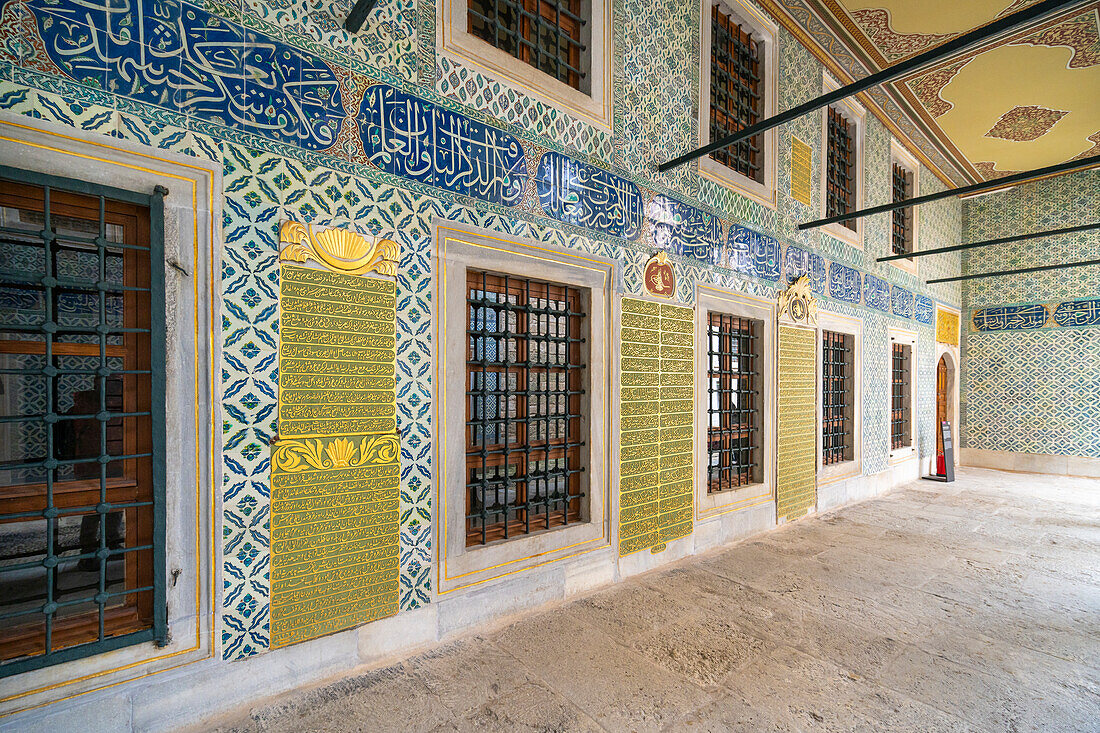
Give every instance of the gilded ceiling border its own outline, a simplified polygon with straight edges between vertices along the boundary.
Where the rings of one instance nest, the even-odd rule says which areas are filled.
[[[805,3],[798,0],[758,0],[759,4],[819,60],[843,85],[868,74],[867,70],[844,43]],[[928,147],[935,149],[940,140],[932,140],[919,129],[910,115],[896,103],[881,89],[858,93],[857,97],[886,128],[945,185],[952,188],[979,180],[977,171],[959,161],[952,161],[941,151],[935,150],[941,160],[934,160],[916,140],[923,138]],[[953,177],[945,171],[950,166],[958,175]],[[906,129],[902,129],[896,120],[900,120]],[[815,23],[817,28],[807,28]]]

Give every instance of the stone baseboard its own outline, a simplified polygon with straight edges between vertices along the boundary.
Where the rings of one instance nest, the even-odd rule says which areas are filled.
[[[980,449],[962,448],[960,452],[960,463],[964,466],[1019,472],[1039,473],[1100,478],[1100,458],[1026,453]]]

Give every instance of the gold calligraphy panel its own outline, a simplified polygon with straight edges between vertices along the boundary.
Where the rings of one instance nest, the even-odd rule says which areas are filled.
[[[811,205],[812,153],[812,148],[800,139],[792,135],[791,140],[791,197],[807,206]]]
[[[271,647],[279,647],[359,625],[398,612],[399,450],[397,435],[279,440],[272,457],[271,566]]]
[[[395,363],[396,295],[393,281],[285,265],[281,268],[279,390],[279,436],[285,438],[395,432],[396,428]]]
[[[399,440],[396,434],[395,365],[396,293],[393,281],[287,265],[281,268],[278,439],[273,446],[271,505],[271,647],[280,647],[344,629],[397,613],[399,585]]]
[[[816,330],[780,324],[778,360],[779,377],[778,396],[777,484],[776,499],[778,519],[796,519],[816,506]]]
[[[959,314],[937,307],[936,334],[936,341],[943,343],[958,346],[960,338],[960,319]]]
[[[624,298],[622,302],[621,345],[620,482],[619,553],[623,556],[645,549],[659,551],[671,540],[690,534],[693,530],[693,430],[694,326],[693,309],[643,300]]]

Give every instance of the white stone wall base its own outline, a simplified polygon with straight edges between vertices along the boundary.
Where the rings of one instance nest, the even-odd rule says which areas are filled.
[[[112,731],[165,731],[189,727],[204,731],[219,717],[248,706],[270,705],[273,697],[336,677],[359,674],[397,662],[434,645],[473,632],[483,632],[512,622],[520,614],[561,603],[635,575],[748,538],[776,527],[774,500],[697,521],[693,535],[673,541],[660,553],[643,551],[618,559],[615,547],[606,547],[462,591],[438,595],[430,605],[353,629],[233,662],[209,659],[0,719],[0,732],[81,730]],[[906,460],[874,476],[857,476],[818,488],[818,513],[879,495],[918,476],[929,461]]]
[[[1100,478],[1100,458],[1075,456],[1023,453],[983,449],[961,448],[960,453],[960,463],[965,466],[1020,472],[1052,474]]]

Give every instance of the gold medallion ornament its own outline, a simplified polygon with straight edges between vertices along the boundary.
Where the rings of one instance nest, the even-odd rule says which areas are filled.
[[[675,293],[675,274],[673,266],[666,253],[662,250],[650,257],[643,269],[643,284],[646,293],[652,296],[667,298],[673,297]]]
[[[790,284],[788,288],[779,295],[778,302],[778,316],[780,320],[800,325],[811,326],[816,326],[818,312],[817,301],[813,294],[808,275],[803,275]]]
[[[316,231],[312,225],[293,221],[286,221],[280,226],[281,260],[295,262],[315,261],[334,272],[355,275],[360,275],[373,272],[387,276],[395,276],[399,252],[397,244],[390,240],[364,236],[357,232],[345,229],[333,228]]]

